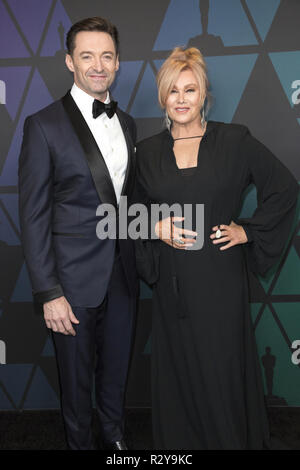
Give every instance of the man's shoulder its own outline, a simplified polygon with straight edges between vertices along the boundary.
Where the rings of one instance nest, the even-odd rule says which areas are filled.
[[[133,126],[135,126],[135,121],[133,117],[129,114],[120,108],[118,106],[118,111],[121,115],[126,121],[128,123]]]
[[[133,117],[118,107],[117,109],[117,113],[119,117],[119,119],[121,118],[126,124],[127,128],[128,128],[132,138],[134,142],[134,145],[136,142],[137,130],[135,121]]]
[[[28,121],[29,120],[37,120],[41,122],[52,120],[57,121],[58,119],[59,114],[63,111],[62,98],[61,98],[57,100],[44,107],[32,114],[27,116]]]

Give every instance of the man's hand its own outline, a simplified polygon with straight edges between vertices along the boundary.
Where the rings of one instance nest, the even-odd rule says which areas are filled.
[[[185,249],[188,247],[193,245],[196,241],[195,237],[197,236],[197,232],[190,230],[177,227],[173,222],[182,222],[184,219],[184,217],[168,217],[156,223],[155,228],[155,232],[158,237],[163,241],[169,245],[175,248],[180,249]]]
[[[78,320],[75,316],[70,305],[64,296],[63,296],[45,303],[44,303],[43,307],[44,313],[44,317],[47,327],[51,329],[55,332],[59,332],[66,335],[71,335],[75,337],[76,333],[71,323],[79,324]]]
[[[229,242],[225,245],[220,247],[220,250],[225,250],[229,248],[238,244],[242,244],[247,243],[248,239],[246,234],[242,226],[235,223],[235,222],[231,221],[230,225],[225,225],[215,226],[211,228],[215,233],[211,234],[210,237],[215,245],[216,244],[227,242]],[[218,228],[221,232],[221,236],[217,239],[216,235]]]

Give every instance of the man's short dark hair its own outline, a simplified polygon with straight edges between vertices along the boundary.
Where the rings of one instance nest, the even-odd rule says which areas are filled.
[[[75,41],[77,33],[84,31],[96,31],[108,33],[113,39],[117,56],[119,53],[119,36],[117,28],[108,20],[104,18],[98,17],[90,17],[82,20],[72,25],[70,29],[67,34],[66,41],[66,45],[68,54],[72,55],[75,47]]]

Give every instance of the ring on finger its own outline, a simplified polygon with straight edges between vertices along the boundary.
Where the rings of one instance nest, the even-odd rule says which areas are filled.
[[[174,241],[179,244],[181,244],[181,245],[185,243],[182,239],[175,239]]]
[[[222,234],[222,231],[219,229],[216,231],[215,238],[221,238]]]

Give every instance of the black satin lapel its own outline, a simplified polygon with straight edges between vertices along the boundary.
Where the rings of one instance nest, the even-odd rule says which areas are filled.
[[[116,208],[117,204],[116,197],[112,181],[104,159],[100,150],[86,122],[71,95],[69,91],[62,99],[62,102],[82,147],[98,194],[102,203],[108,203],[113,204]]]
[[[131,137],[126,121],[122,112],[118,107],[116,113],[118,117],[123,131],[127,146],[128,152],[128,162],[127,166],[123,185],[121,195],[129,194],[133,184],[135,171],[134,172],[135,164],[135,153],[134,144]]]

